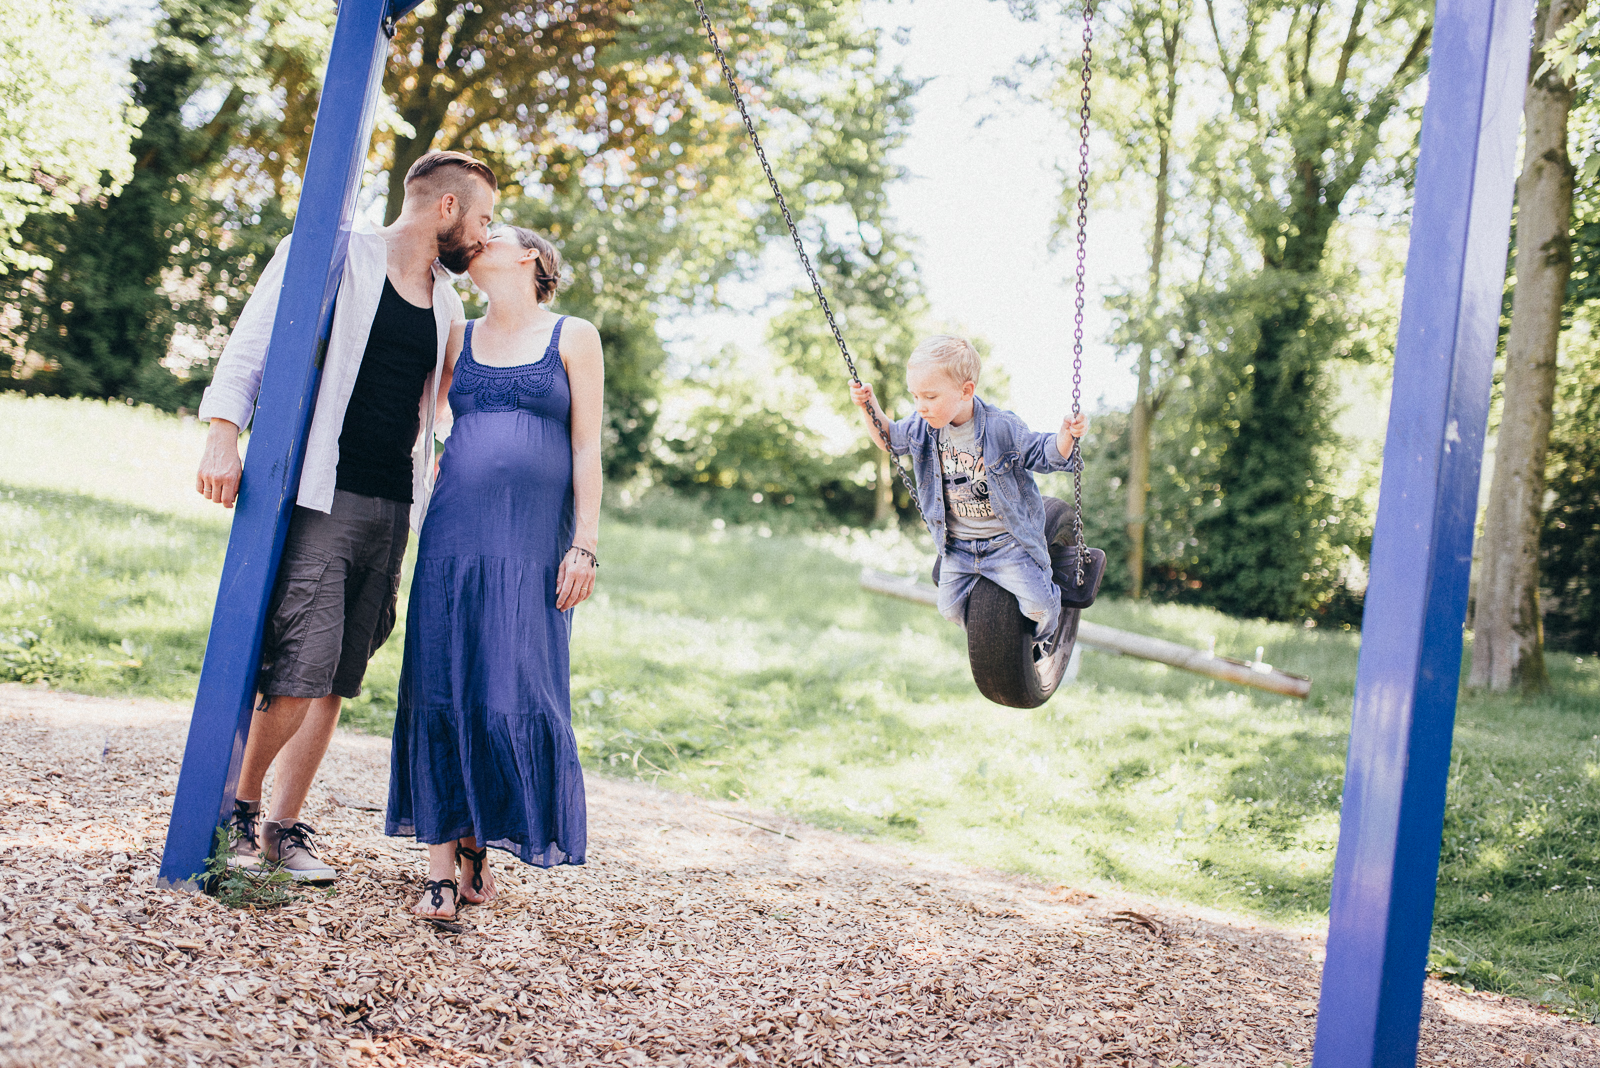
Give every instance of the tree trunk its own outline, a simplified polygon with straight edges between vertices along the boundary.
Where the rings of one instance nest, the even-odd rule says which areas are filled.
[[[1145,555],[1151,438],[1154,408],[1152,393],[1153,348],[1148,335],[1140,347],[1137,390],[1130,421],[1130,450],[1126,510],[1126,528],[1129,538],[1128,561],[1131,599],[1141,599],[1146,568]],[[1179,89],[1177,65],[1185,11],[1170,19],[1162,17],[1162,58],[1164,62],[1160,119],[1156,128],[1159,143],[1148,283],[1147,316],[1153,320],[1160,306],[1166,230],[1170,208],[1171,152],[1174,119]],[[1155,67],[1147,65],[1151,79],[1155,81]]]
[[[1126,516],[1126,527],[1129,539],[1127,564],[1130,576],[1129,596],[1137,600],[1142,596],[1145,571],[1146,506],[1149,488],[1149,466],[1152,413],[1150,393],[1151,356],[1147,348],[1140,352],[1138,388],[1130,420],[1130,448]]]
[[[394,159],[388,175],[388,187],[384,221],[385,226],[391,225],[399,216],[403,206],[406,174],[414,163],[430,150],[435,131],[419,131],[417,137],[407,138],[396,134],[394,140]]]
[[[886,453],[875,449],[877,464],[875,479],[875,495],[874,526],[890,526],[895,518],[894,495],[894,487],[896,478],[891,457]]]
[[[1525,168],[1518,181],[1516,281],[1506,351],[1503,407],[1476,586],[1473,654],[1469,685],[1537,693],[1548,687],[1538,606],[1539,567],[1538,553],[1562,311],[1571,267],[1571,213],[1573,170],[1568,154],[1568,121],[1574,86],[1550,70],[1531,80],[1525,100]],[[1532,72],[1543,66],[1542,47],[1565,25],[1581,14],[1587,0],[1541,0],[1536,18]]]

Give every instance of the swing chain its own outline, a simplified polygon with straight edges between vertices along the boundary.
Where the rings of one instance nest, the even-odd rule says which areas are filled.
[[[862,385],[862,380],[800,235],[796,224],[763,147],[732,68],[726,57],[709,16],[703,0],[693,2],[771,190],[780,209],[798,255],[847,367],[850,378],[855,385]],[[911,501],[921,515],[920,503],[909,474],[898,458],[889,452],[890,459]],[[874,409],[869,406],[867,410],[875,431],[887,451],[890,437]]]
[[[1086,277],[1086,234],[1089,186],[1089,153],[1093,18],[1094,6],[1093,0],[1084,3],[1081,62],[1082,86],[1081,90],[1078,174],[1075,298],[1072,394],[1072,413],[1077,416],[1081,410],[1081,393]],[[1080,440],[1074,439],[1072,451],[1077,462],[1074,468],[1074,485],[1076,560],[1074,578],[1076,587],[1083,585],[1086,548],[1084,531],[1082,482],[1083,462]]]

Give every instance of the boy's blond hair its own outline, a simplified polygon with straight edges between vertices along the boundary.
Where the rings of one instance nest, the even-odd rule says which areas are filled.
[[[973,346],[964,338],[941,334],[930,337],[919,344],[908,359],[908,367],[931,367],[944,371],[958,386],[970,381],[976,384],[981,373],[981,358]]]

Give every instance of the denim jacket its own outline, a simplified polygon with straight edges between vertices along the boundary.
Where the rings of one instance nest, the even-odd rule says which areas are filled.
[[[974,396],[975,435],[985,463],[991,506],[1012,536],[1046,570],[1050,569],[1043,498],[1029,472],[1060,472],[1078,469],[1082,462],[1063,458],[1056,447],[1056,433],[1032,431],[1016,414],[990,405]],[[920,508],[941,557],[944,553],[947,534],[942,472],[937,445],[937,434],[919,414],[889,424],[890,447],[894,455],[911,455]]]

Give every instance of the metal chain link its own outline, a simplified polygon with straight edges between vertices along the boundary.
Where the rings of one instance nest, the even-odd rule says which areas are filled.
[[[703,0],[692,0],[731,93],[742,117],[743,123],[786,224],[799,258],[845,362],[852,382],[856,385],[862,384],[855,362],[839,327],[765,152],[733,71],[725,55],[708,14]],[[921,510],[915,487],[906,469],[891,451],[890,460],[920,516]],[[874,409],[869,406],[868,413],[875,431],[887,449],[889,435]]]
[[[1086,0],[1083,13],[1082,84],[1080,99],[1080,136],[1078,170],[1077,224],[1072,396],[1072,414],[1080,414],[1086,278],[1086,235],[1089,183],[1089,151],[1093,21],[1094,9],[1093,0]],[[1075,585],[1082,586],[1086,548],[1083,518],[1082,474],[1083,462],[1079,439],[1074,439],[1072,453],[1077,462],[1074,472],[1075,535],[1076,543]]]

